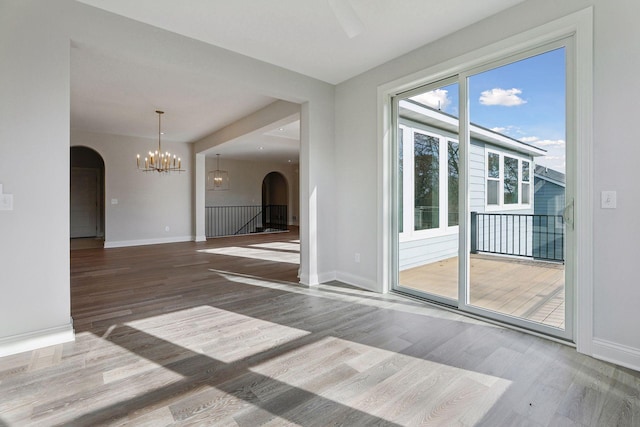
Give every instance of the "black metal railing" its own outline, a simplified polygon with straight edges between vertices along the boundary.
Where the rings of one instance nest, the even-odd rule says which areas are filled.
[[[262,214],[263,214],[262,222],[266,231],[281,231],[288,230],[288,214],[286,205],[268,205],[263,208]]]
[[[205,227],[206,237],[216,237],[247,234],[268,231],[283,231],[288,229],[287,212],[287,205],[269,205],[267,206],[213,206],[205,208]]]
[[[559,215],[484,213],[471,212],[471,253],[481,252],[528,257],[536,259],[558,261],[564,261],[564,235],[565,229],[563,216]]]

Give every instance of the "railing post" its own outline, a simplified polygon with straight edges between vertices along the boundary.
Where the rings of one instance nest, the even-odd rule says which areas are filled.
[[[477,220],[478,212],[471,212],[471,226],[470,231],[471,243],[470,252],[475,255],[478,251],[478,227]]]

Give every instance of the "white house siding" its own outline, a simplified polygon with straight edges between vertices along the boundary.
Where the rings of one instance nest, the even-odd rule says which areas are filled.
[[[410,241],[400,242],[399,247],[399,267],[400,271],[454,257],[458,255],[458,233]]]
[[[477,225],[484,230],[478,242],[478,248],[490,252],[506,252],[532,257],[534,244],[532,235],[533,225],[531,217],[521,217],[505,216],[491,219],[480,216]],[[399,265],[400,271],[457,256],[458,252],[458,233],[399,242]],[[478,139],[472,138],[469,153],[469,184],[470,212],[486,213],[485,190],[486,186],[485,169],[486,154],[485,150],[488,144],[493,150],[506,154],[529,159],[533,167],[534,161],[532,157],[510,150],[496,147]],[[533,206],[527,208],[505,211],[496,211],[491,213],[533,214]],[[420,128],[445,136],[452,137],[450,133],[421,124]],[[408,126],[414,126],[412,121],[401,121]]]
[[[469,183],[470,211],[484,212],[485,208],[485,189],[486,185],[485,174],[485,143],[472,138],[469,153]]]

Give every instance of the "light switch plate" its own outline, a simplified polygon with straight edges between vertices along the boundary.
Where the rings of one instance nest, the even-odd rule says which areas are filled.
[[[118,199],[116,198],[112,198],[111,200],[111,204],[113,205],[117,205],[118,203]]]
[[[616,191],[602,191],[601,196],[601,208],[606,209],[615,209],[617,206],[617,195]]]
[[[12,211],[13,209],[13,195],[11,194],[0,194],[0,210],[5,211]]]

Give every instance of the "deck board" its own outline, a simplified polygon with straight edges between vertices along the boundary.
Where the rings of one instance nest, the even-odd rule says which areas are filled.
[[[564,266],[561,264],[488,255],[471,255],[470,262],[470,301],[472,305],[500,313],[522,318],[558,328],[564,328]],[[429,264],[405,270],[399,273],[401,286],[457,300],[458,296],[458,258],[454,257]]]

